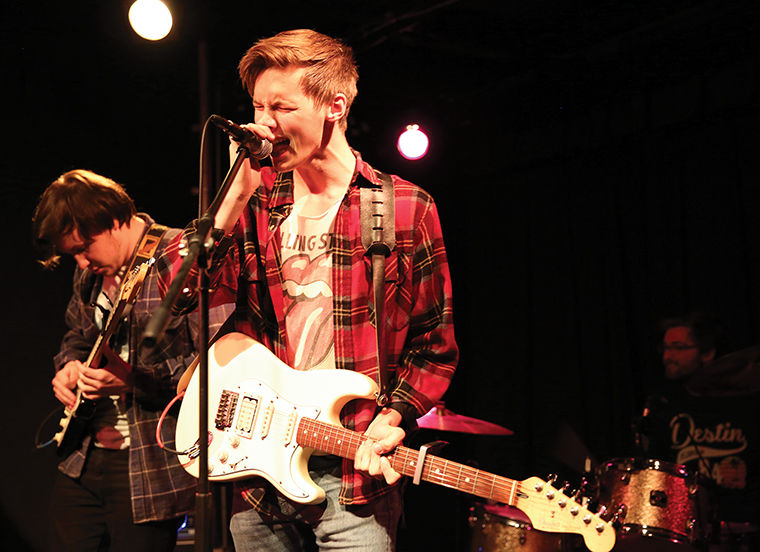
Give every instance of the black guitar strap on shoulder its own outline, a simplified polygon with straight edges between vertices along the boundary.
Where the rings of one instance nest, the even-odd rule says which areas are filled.
[[[387,351],[385,345],[385,321],[384,312],[385,290],[385,272],[386,258],[389,257],[396,244],[395,227],[395,203],[392,178],[388,175],[377,170],[376,173],[381,184],[374,183],[360,188],[360,212],[362,245],[371,257],[373,288],[373,298],[375,309],[377,357],[379,392],[376,401],[379,407],[385,407],[390,401],[390,393],[388,386]]]

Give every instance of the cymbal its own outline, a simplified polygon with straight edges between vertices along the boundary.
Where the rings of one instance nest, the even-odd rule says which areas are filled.
[[[760,346],[754,346],[724,355],[707,364],[692,377],[688,384],[689,389],[698,394],[709,396],[731,396],[752,394],[760,391]]]
[[[446,408],[444,402],[440,402],[427,413],[416,420],[418,425],[422,428],[482,435],[511,435],[515,432],[496,424],[478,419],[457,414]]]

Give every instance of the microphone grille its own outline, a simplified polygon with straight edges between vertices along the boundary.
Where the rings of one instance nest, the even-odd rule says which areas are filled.
[[[258,148],[254,150],[250,148],[250,155],[258,160],[263,159],[271,155],[273,148],[272,143],[267,140],[261,140]],[[249,148],[251,147],[249,144]]]

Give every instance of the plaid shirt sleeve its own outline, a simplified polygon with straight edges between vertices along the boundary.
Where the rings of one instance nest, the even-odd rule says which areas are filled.
[[[416,426],[416,418],[424,414],[443,396],[453,376],[458,359],[453,322],[452,289],[447,258],[437,211],[432,197],[419,187],[393,175],[395,203],[396,247],[386,262],[386,290],[385,303],[387,360],[390,379],[394,383],[390,406],[401,413],[407,428]],[[337,367],[356,370],[377,380],[375,332],[371,293],[370,260],[361,244],[359,214],[360,191],[355,186],[349,192],[346,211],[336,221],[337,245],[333,259],[337,285],[335,303],[338,309],[335,343]],[[343,459],[344,472],[340,500],[344,504],[361,504],[388,491],[387,484],[354,470],[352,461]],[[358,432],[366,431],[378,408],[374,401],[356,400],[344,407],[342,421],[346,427]],[[360,160],[358,164],[362,176],[374,183],[378,180],[371,168]]]
[[[458,349],[454,338],[452,287],[442,232],[436,207],[431,197],[420,189],[403,182],[396,182],[396,217],[402,226],[397,234],[398,246],[402,251],[408,250],[410,284],[407,288],[400,282],[396,307],[408,305],[408,312],[396,314],[396,318],[408,316],[409,328],[402,345],[396,341],[392,346],[398,348],[397,384],[391,395],[391,407],[400,411],[407,425],[413,426],[415,419],[430,410],[447,389],[458,361]],[[411,227],[404,227],[404,221],[410,221]]]

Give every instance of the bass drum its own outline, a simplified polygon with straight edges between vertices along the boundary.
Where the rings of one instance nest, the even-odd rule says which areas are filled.
[[[620,526],[617,532],[617,543],[613,550],[623,552],[683,552],[702,549],[705,542],[705,529],[708,525],[708,499],[704,488],[700,486],[698,474],[689,472],[684,466],[662,461],[650,459],[622,458],[612,460],[598,467],[599,502],[613,512],[620,508]]]
[[[564,534],[537,531],[533,528],[528,517],[520,510],[511,506],[476,503],[470,510],[469,523],[471,535],[469,552],[567,552],[572,549],[567,546]]]

